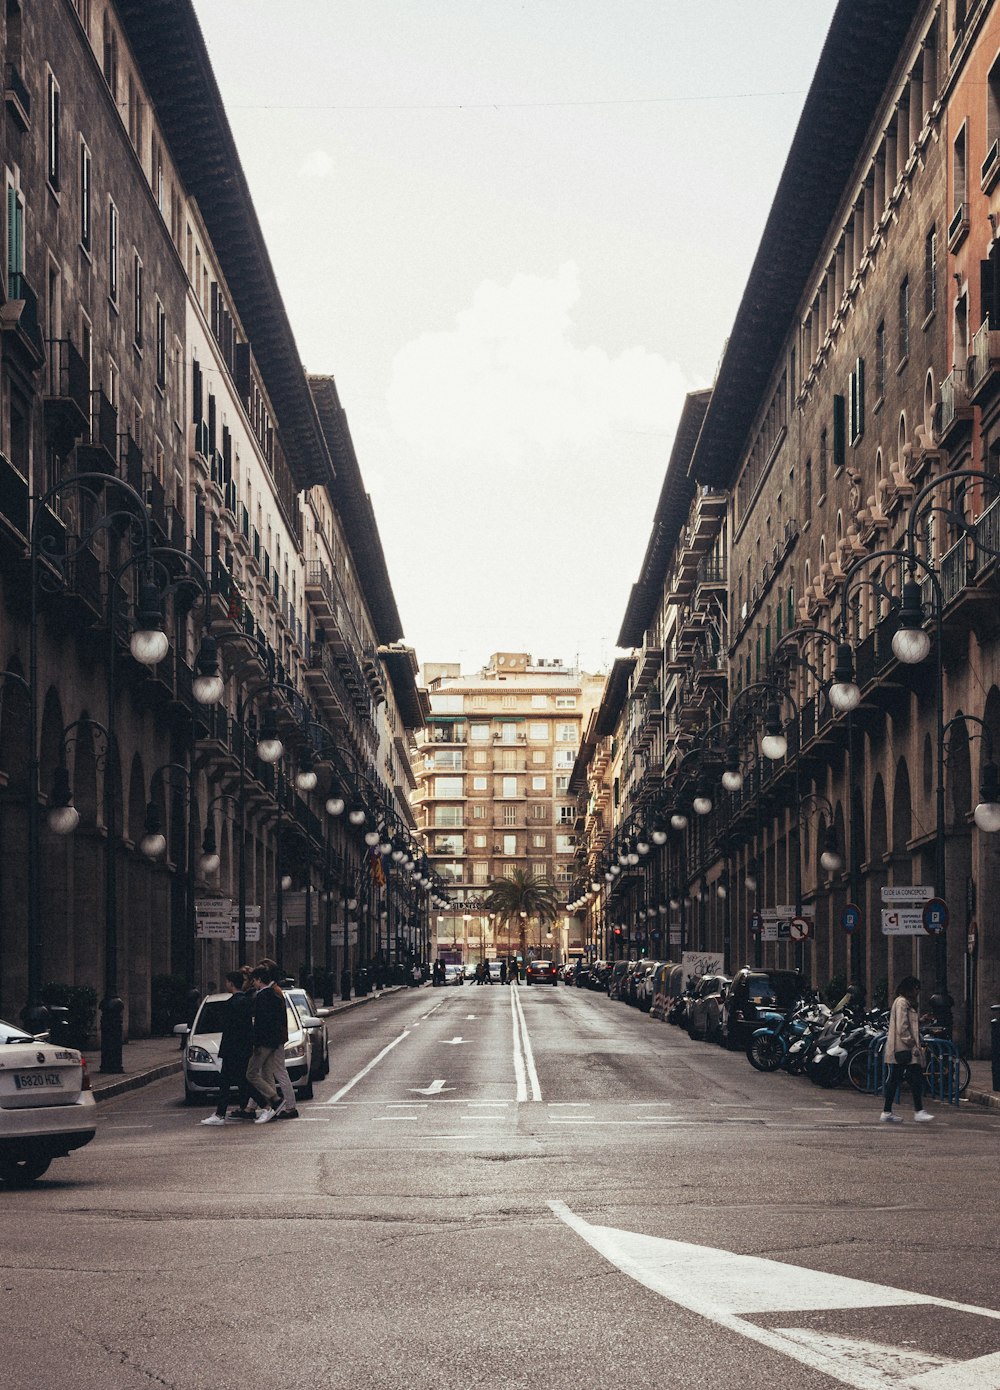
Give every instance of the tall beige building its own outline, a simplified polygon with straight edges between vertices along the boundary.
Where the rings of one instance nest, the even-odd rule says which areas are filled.
[[[575,804],[568,787],[585,725],[603,690],[603,677],[586,674],[560,660],[534,659],[524,652],[504,652],[493,654],[484,670],[464,676],[458,663],[428,664],[420,680],[430,691],[431,716],[418,748],[415,813],[433,868],[447,886],[452,906],[437,917],[437,953],[462,955],[465,960],[501,955],[507,950],[507,938],[485,912],[484,901],[490,879],[511,876],[516,869],[548,877],[567,893],[576,876]],[[528,943],[531,950],[557,956],[573,946],[574,920],[564,916],[549,936]]]

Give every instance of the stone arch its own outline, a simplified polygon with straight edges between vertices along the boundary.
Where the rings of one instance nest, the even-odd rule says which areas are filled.
[[[892,828],[892,854],[908,860],[909,852],[907,847],[912,835],[912,808],[908,767],[904,757],[900,757],[896,765],[893,793]],[[911,881],[899,879],[897,866],[897,881]]]
[[[936,393],[933,372],[929,370],[925,376],[923,398],[923,424],[927,440],[932,440],[934,436],[934,424]]]
[[[905,411],[900,414],[898,425],[898,434],[897,438],[898,446],[898,458],[902,461],[904,449],[908,441],[908,435]]]
[[[971,754],[969,730],[959,711],[956,716],[956,721],[948,732],[946,772],[951,804],[952,819],[956,825],[962,825],[972,808]]]
[[[883,455],[881,447],[876,449],[875,460],[875,469],[876,499],[878,501],[878,486],[883,481],[884,473]]]

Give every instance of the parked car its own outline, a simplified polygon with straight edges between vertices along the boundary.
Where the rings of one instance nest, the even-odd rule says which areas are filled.
[[[731,979],[724,975],[706,975],[701,978],[688,1005],[686,1016],[687,1029],[691,1038],[717,1042],[720,1036],[722,1008]]]
[[[476,964],[470,962],[461,967],[463,974],[463,980],[470,981],[475,981],[476,977]]]
[[[617,960],[612,963],[607,980],[607,988],[609,997],[613,999],[619,999],[623,997],[622,991],[627,972],[634,962],[626,960]]]
[[[526,984],[531,985],[535,983],[548,983],[554,986],[558,984],[558,978],[554,963],[547,960],[533,960],[528,962],[526,973]]]
[[[810,987],[806,978],[800,972],[787,970],[765,970],[743,967],[735,975],[726,997],[722,1012],[721,1039],[723,1046],[734,1049],[745,1049],[755,1029],[760,1026],[758,1015],[761,1009],[786,1016],[800,1000],[808,995]]]
[[[448,986],[462,986],[466,977],[464,967],[460,964],[445,964],[444,969],[444,977],[442,981],[443,985]]]
[[[291,997],[304,1028],[310,1036],[310,1075],[313,1080],[323,1080],[330,1072],[328,1032],[324,1014],[304,988],[296,985],[283,987],[286,995]]]
[[[607,961],[594,961],[591,966],[588,976],[584,982],[588,988],[606,992],[611,969],[611,963]]]
[[[627,1003],[633,1006],[638,1006],[639,988],[640,980],[644,977],[649,963],[646,959],[641,958],[630,963],[625,975],[620,996],[625,999]]]
[[[183,1024],[175,1027],[174,1034],[187,1037],[182,1059],[185,1104],[192,1104],[218,1090],[221,1068],[218,1054],[223,1020],[222,1010],[231,996],[227,994],[217,993],[203,997],[191,1027]],[[322,1022],[313,1015],[301,1020],[294,1003],[286,996],[288,1040],[285,1044],[285,1062],[296,1096],[303,1099],[312,1099],[313,1083],[311,1075],[311,1033],[303,1026],[306,1022],[314,1027]]]
[[[643,1012],[650,1012],[652,1007],[655,994],[655,985],[656,977],[662,963],[657,961],[646,961],[644,965],[644,969],[636,974],[636,1000],[638,1008]]]
[[[501,962],[497,959],[492,959],[487,962],[490,981],[493,983],[501,983]]]
[[[673,978],[682,979],[683,969],[671,962],[661,962],[656,965],[651,978],[650,985],[652,996],[650,1011],[652,1018],[665,1019],[668,1007],[671,1000],[670,985]]]
[[[39,1040],[16,1025],[0,1021],[0,1180],[11,1186],[24,1186],[45,1174],[53,1158],[64,1156],[92,1141],[96,1131],[96,1107],[85,1062],[79,1051]]]

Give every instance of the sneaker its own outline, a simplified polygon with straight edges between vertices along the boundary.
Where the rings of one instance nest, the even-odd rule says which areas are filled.
[[[255,1116],[255,1112],[250,1109],[236,1108],[229,1111],[229,1118],[233,1118],[243,1120],[253,1120]]]
[[[282,1112],[287,1110],[287,1105],[284,1099],[279,1098],[276,1104],[271,1107],[272,1117],[277,1118]]]
[[[914,1120],[918,1122],[927,1122],[931,1121],[935,1118],[934,1115],[922,1109],[914,1113]]]
[[[901,1124],[902,1120],[897,1116],[891,1112],[883,1112],[880,1116],[880,1123]]]
[[[225,1117],[217,1114],[214,1114],[201,1120],[200,1123],[207,1126],[215,1126],[224,1125],[226,1121]]]
[[[275,1118],[275,1112],[269,1108],[265,1108],[258,1112],[253,1122],[257,1125],[267,1123]]]
[[[299,1118],[299,1112],[297,1109],[291,1110],[284,1109],[277,1117],[282,1120],[289,1120]]]

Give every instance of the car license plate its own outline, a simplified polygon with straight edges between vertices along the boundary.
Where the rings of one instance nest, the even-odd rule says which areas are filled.
[[[15,1074],[14,1079],[16,1090],[26,1090],[34,1088],[63,1087],[63,1076],[57,1071],[39,1071],[39,1072]]]

